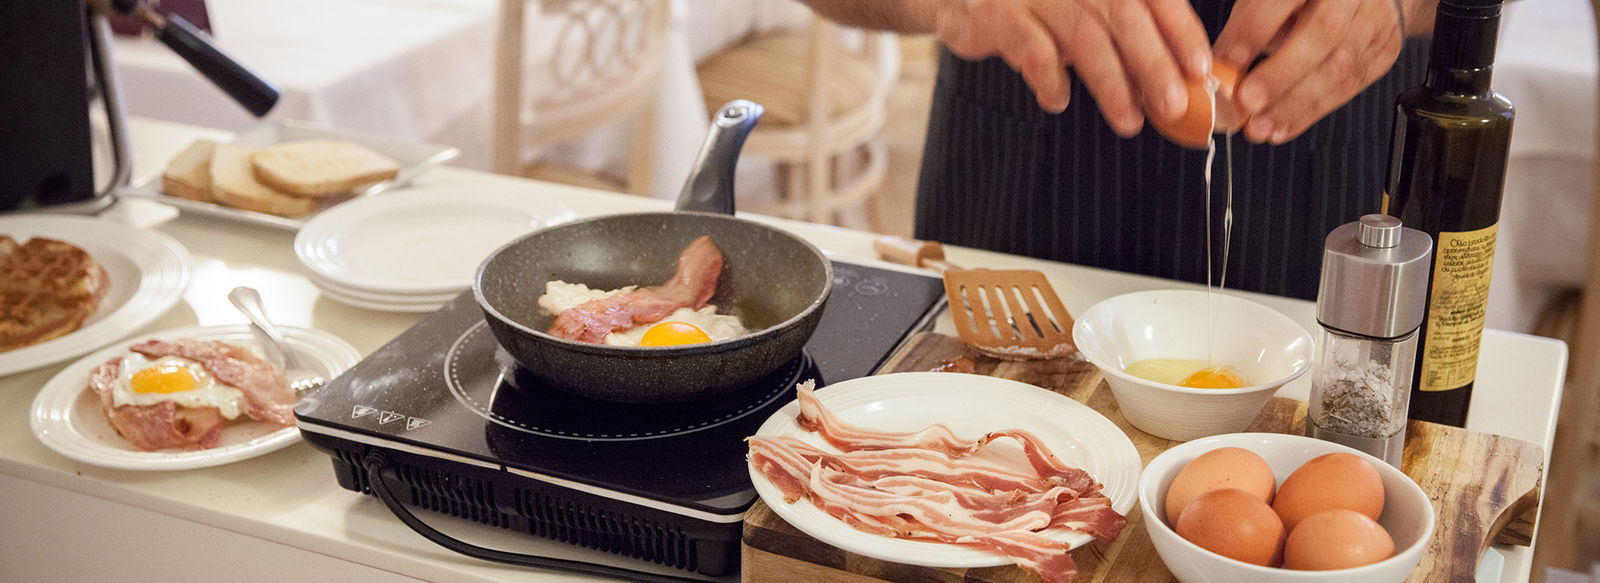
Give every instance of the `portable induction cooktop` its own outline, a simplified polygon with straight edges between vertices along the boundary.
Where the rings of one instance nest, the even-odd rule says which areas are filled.
[[[713,576],[737,572],[742,516],[757,498],[746,469],[744,439],[794,396],[794,384],[807,378],[826,384],[872,374],[913,333],[928,328],[945,301],[940,278],[835,261],[834,286],[818,326],[800,357],[744,389],[704,400],[661,405],[632,405],[585,399],[543,386],[499,348],[469,290],[300,402],[295,413],[304,439],[332,457],[337,482],[346,489],[371,494],[374,455],[386,470],[380,497],[482,523]]]

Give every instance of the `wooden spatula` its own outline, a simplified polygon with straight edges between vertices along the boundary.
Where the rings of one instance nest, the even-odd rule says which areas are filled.
[[[1075,351],[1071,336],[1073,319],[1042,272],[1031,270],[964,269],[945,261],[943,246],[936,242],[915,240],[891,236],[881,236],[874,240],[873,246],[882,259],[901,264],[932,269],[942,274],[951,311],[960,339],[965,343],[991,356],[1013,360],[1053,358],[1067,355]]]

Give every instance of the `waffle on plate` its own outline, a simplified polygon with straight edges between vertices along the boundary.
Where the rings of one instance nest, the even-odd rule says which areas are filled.
[[[96,310],[110,286],[108,273],[85,250],[64,241],[35,237],[21,244],[8,235],[0,235],[0,353],[42,342],[73,332]]]

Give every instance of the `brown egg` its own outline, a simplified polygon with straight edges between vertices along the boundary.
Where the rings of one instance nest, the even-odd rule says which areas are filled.
[[[1268,505],[1272,502],[1276,483],[1272,469],[1258,454],[1239,447],[1225,447],[1206,452],[1188,463],[1177,475],[1167,490],[1164,507],[1167,524],[1176,525],[1185,507],[1191,502],[1208,491],[1227,488],[1236,488],[1252,494]]]
[[[1307,516],[1290,532],[1285,543],[1283,567],[1291,569],[1310,570],[1327,570],[1357,567],[1375,563],[1393,556],[1395,551],[1393,539],[1382,526],[1364,514],[1349,509],[1334,509]]]
[[[1188,104],[1185,114],[1174,120],[1163,120],[1154,116],[1149,117],[1151,125],[1171,142],[1192,149],[1206,149],[1212,133],[1230,125],[1233,120],[1242,119],[1242,115],[1233,104],[1232,99],[1241,74],[1231,66],[1221,62],[1214,62],[1211,76],[1217,84],[1216,101],[1217,123],[1213,124],[1213,94],[1204,81],[1187,78]]]
[[[1249,563],[1266,566],[1275,566],[1279,563],[1285,531],[1282,523],[1269,506],[1255,495],[1241,490],[1230,488],[1205,492],[1188,505],[1174,529],[1181,537],[1203,548],[1224,556]]]
[[[1330,453],[1309,460],[1288,476],[1278,491],[1272,506],[1289,530],[1293,531],[1302,519],[1323,511],[1342,508],[1356,511],[1374,520],[1378,520],[1384,505],[1384,489],[1381,477],[1373,466],[1363,458],[1350,453]]]

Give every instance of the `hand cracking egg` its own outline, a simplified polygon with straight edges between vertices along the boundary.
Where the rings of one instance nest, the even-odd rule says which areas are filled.
[[[1187,148],[1204,150],[1209,147],[1211,136],[1215,133],[1230,132],[1239,127],[1247,120],[1246,114],[1233,100],[1241,76],[1238,70],[1227,64],[1219,61],[1214,63],[1210,78],[1203,80],[1185,79],[1188,103],[1185,113],[1173,120],[1152,116],[1149,121],[1154,128],[1171,142]]]
[[[243,394],[239,389],[221,383],[198,362],[174,356],[163,357],[151,360],[136,352],[131,352],[123,356],[118,378],[112,389],[113,402],[115,406],[136,405],[153,405],[169,401],[180,407],[196,408],[203,407],[216,407],[225,418],[234,419],[240,415],[240,404]]]

